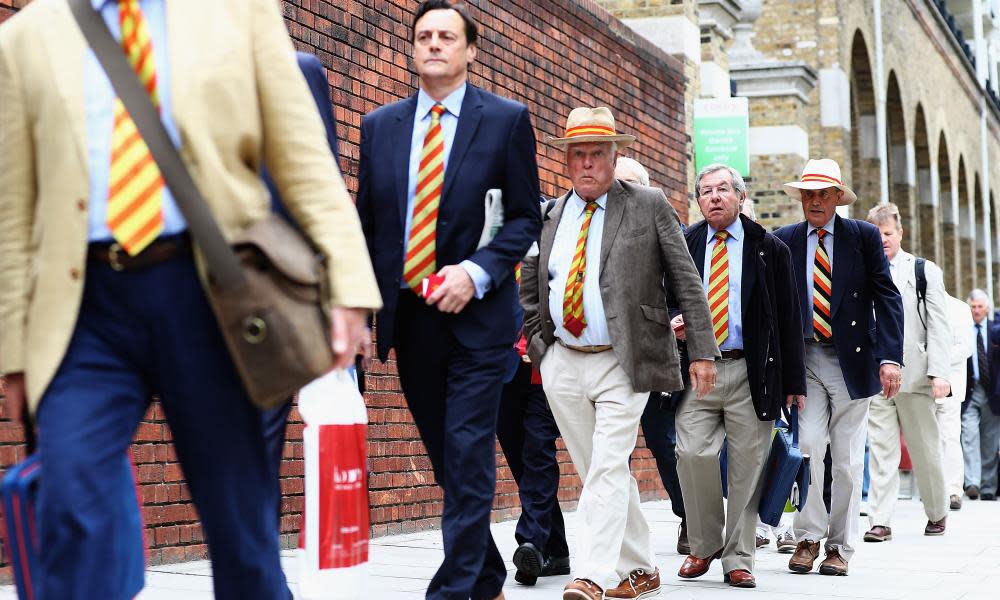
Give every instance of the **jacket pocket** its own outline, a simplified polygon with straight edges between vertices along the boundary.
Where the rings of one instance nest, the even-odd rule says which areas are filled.
[[[670,322],[669,314],[665,308],[661,307],[656,307],[649,305],[643,304],[639,306],[645,318],[649,320],[665,326],[669,326]]]

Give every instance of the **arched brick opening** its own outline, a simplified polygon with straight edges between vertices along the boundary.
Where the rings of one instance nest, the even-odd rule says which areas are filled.
[[[854,35],[851,54],[850,96],[852,112],[852,126],[850,130],[851,186],[860,199],[852,208],[852,215],[856,218],[864,218],[870,208],[879,202],[880,168],[877,147],[876,120],[876,106],[870,57],[862,34],[859,29]]]
[[[939,134],[938,150],[937,171],[939,182],[940,197],[939,210],[941,226],[941,246],[939,263],[944,270],[944,278],[946,287],[951,295],[958,297],[960,286],[958,276],[959,270],[957,225],[955,217],[956,205],[956,185],[953,179],[947,140],[944,131]]]
[[[913,220],[914,229],[903,233],[909,243],[907,250],[940,263],[938,253],[940,234],[937,199],[935,198],[932,184],[931,157],[925,113],[922,104],[917,104],[914,131],[914,145],[916,168],[916,187],[917,211]]]

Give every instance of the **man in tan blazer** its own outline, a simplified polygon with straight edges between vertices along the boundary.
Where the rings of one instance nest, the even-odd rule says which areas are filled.
[[[65,0],[35,0],[0,26],[0,331],[0,370],[6,377],[7,406],[16,416],[27,401],[39,427],[39,451],[45,471],[38,505],[42,555],[38,594],[44,598],[133,598],[141,585],[142,553],[139,516],[126,451],[152,394],[159,394],[209,544],[217,598],[290,598],[279,564],[276,482],[270,481],[258,415],[238,378],[205,297],[187,225],[127,113],[121,110],[106,76],[89,50]],[[232,239],[269,212],[270,198],[258,174],[265,161],[292,217],[328,261],[336,366],[347,366],[366,338],[365,318],[381,304],[357,217],[328,148],[321,121],[297,64],[276,0],[220,0],[204,3],[157,0],[88,0],[118,40],[158,109],[165,125],[226,238]]]
[[[692,386],[702,398],[714,384],[716,349],[707,302],[675,213],[660,190],[621,182],[613,179],[617,150],[635,140],[634,136],[617,134],[612,113],[604,108],[575,108],[568,117],[565,135],[550,142],[566,151],[567,171],[574,189],[544,207],[539,256],[526,259],[522,269],[521,302],[525,310],[525,334],[532,363],[539,364],[543,386],[563,438],[584,484],[578,508],[581,521],[577,542],[574,580],[565,587],[563,599],[638,598],[659,591],[659,573],[653,564],[648,527],[641,512],[637,484],[630,474],[628,461],[636,442],[639,422],[651,390],[672,391],[682,387],[677,348],[665,299],[669,290],[688,320],[688,347]]]
[[[891,521],[899,489],[900,431],[904,436],[913,464],[921,499],[928,519],[924,534],[930,536],[943,535],[949,506],[942,463],[940,434],[935,400],[946,397],[950,392],[952,338],[948,316],[947,297],[940,268],[931,261],[923,262],[926,281],[926,301],[918,301],[916,267],[918,258],[900,248],[903,231],[897,207],[891,203],[878,205],[869,212],[867,220],[879,228],[893,281],[902,296],[904,315],[904,331],[903,380],[898,395],[889,399],[880,393],[872,398],[869,411],[870,480],[869,495],[869,518],[872,528],[863,536],[866,543],[892,540]]]

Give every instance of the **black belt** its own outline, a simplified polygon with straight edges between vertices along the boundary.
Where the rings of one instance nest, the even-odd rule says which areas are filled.
[[[734,360],[743,359],[745,356],[744,350],[740,349],[736,349],[732,350],[721,350],[721,358],[724,360]]]
[[[88,259],[110,265],[113,270],[120,271],[135,270],[154,266],[180,256],[190,254],[192,247],[190,236],[185,233],[178,235],[160,238],[151,243],[138,254],[133,256],[128,254],[117,242],[110,243],[98,242],[90,244],[88,251]]]

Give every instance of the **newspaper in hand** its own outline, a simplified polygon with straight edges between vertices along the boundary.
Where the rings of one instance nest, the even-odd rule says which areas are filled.
[[[477,246],[477,250],[487,246],[495,237],[504,224],[504,211],[502,199],[502,191],[499,189],[489,189],[485,195],[484,204],[485,215],[484,224],[480,239]]]

